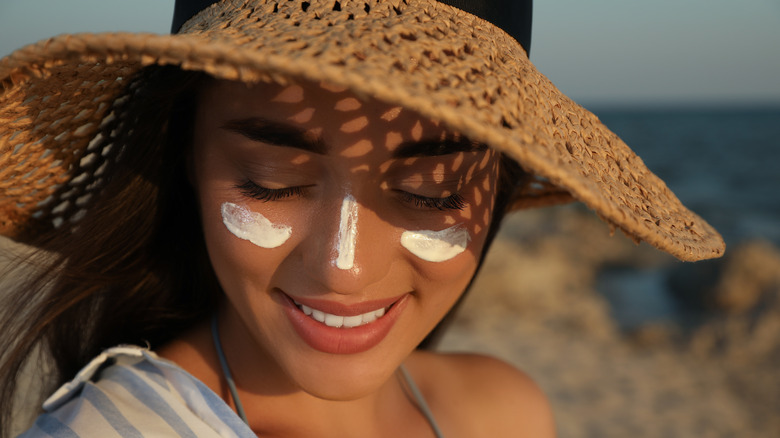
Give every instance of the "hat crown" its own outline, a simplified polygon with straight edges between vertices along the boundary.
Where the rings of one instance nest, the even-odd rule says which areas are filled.
[[[532,18],[532,0],[435,0],[440,3],[455,7],[485,20],[495,25],[514,37],[525,49],[526,53],[530,53]],[[221,0],[176,0],[175,4],[171,33],[177,33],[184,23],[202,10]]]

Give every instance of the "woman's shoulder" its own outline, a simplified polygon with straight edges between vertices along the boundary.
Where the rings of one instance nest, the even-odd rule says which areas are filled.
[[[31,427],[20,437],[117,437],[154,436],[226,436],[217,432],[231,431],[228,436],[255,436],[218,396],[175,364],[160,358],[148,349],[132,346],[121,346],[106,350],[91,361],[72,380],[61,387],[44,402],[42,412]]]
[[[479,354],[447,354],[418,351],[413,354],[407,365],[438,420],[462,432],[469,429],[470,433],[458,433],[464,436],[474,436],[551,437],[555,436],[554,420],[548,399],[540,388],[528,375],[502,360]]]

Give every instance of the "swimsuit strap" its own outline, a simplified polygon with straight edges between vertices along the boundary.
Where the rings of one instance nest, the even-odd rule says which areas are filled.
[[[237,390],[235,385],[222,348],[218,331],[217,314],[215,313],[212,319],[211,328],[212,335],[219,361],[232,398],[236,407],[237,414],[248,426],[249,423],[238,395]]]
[[[241,402],[225,356],[222,347],[218,331],[217,314],[214,314],[211,324],[211,330],[214,344],[224,376],[227,382],[228,388],[235,405],[237,413],[242,420],[248,425],[249,423],[245,413]],[[405,387],[410,391],[418,408],[428,421],[434,431],[436,438],[444,438],[421,392],[402,363],[398,370],[400,375],[405,383]]]
[[[400,375],[406,385],[405,386],[411,393],[418,408],[428,421],[435,434],[436,438],[443,438],[443,434],[440,429],[430,409],[421,392],[411,376],[402,363],[398,369]]]

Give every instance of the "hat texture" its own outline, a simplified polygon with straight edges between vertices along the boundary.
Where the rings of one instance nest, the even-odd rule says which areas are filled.
[[[456,8],[430,0],[282,0],[224,0],[208,7],[186,22],[177,35],[117,33],[63,35],[28,46],[0,60],[0,233],[22,240],[32,230],[77,221],[91,194],[100,188],[106,152],[97,147],[100,126],[110,118],[109,109],[137,71],[150,64],[177,65],[184,69],[203,71],[217,78],[249,82],[275,81],[283,84],[298,81],[324,82],[348,88],[357,95],[403,106],[510,156],[535,178],[519,186],[513,199],[513,209],[578,199],[597,212],[604,220],[638,240],[645,241],[686,261],[720,256],[725,248],[720,235],[702,219],[684,207],[663,182],[648,170],[641,160],[592,114],[566,97],[531,64],[521,45],[498,27]]]

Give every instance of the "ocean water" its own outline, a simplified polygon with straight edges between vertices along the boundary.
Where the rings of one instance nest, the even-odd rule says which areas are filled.
[[[747,240],[765,239],[780,247],[780,105],[776,108],[642,109],[593,109],[595,114],[637,152],[651,170],[664,180],[685,205],[700,215],[717,229],[730,247]],[[690,326],[702,320],[704,309],[691,308],[678,299],[670,280],[673,271],[688,270],[695,273],[719,261],[715,260],[689,264],[679,264],[670,268],[630,269],[617,267],[600,271],[596,287],[612,305],[612,314],[619,326],[629,330],[653,322],[668,321]],[[706,278],[694,277],[694,281],[708,282]]]
[[[717,108],[697,109],[663,108],[641,109],[593,109],[594,113],[638,154],[652,171],[662,178],[683,203],[717,228],[728,244],[755,238],[764,238],[780,246],[780,106],[773,108]]]

